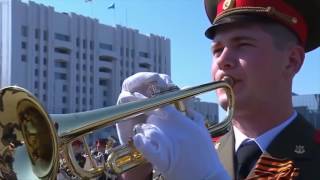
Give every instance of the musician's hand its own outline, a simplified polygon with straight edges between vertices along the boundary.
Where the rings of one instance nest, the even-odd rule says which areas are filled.
[[[151,97],[153,94],[154,88],[165,89],[173,85],[168,75],[155,73],[151,72],[141,72],[133,75],[125,79],[122,85],[122,90],[118,98],[117,104],[120,104],[135,101],[142,99]],[[117,130],[119,138],[121,144],[124,144],[128,142],[129,138],[133,136],[133,129],[134,125],[141,123],[145,123],[147,117],[144,115],[139,116],[129,120],[117,123]]]
[[[136,127],[135,129],[137,133],[133,138],[136,147],[148,161],[152,163],[154,167],[164,175],[165,179],[173,180],[178,179],[190,180],[199,179],[216,179],[221,180],[230,179],[220,162],[213,145],[209,133],[205,127],[203,117],[199,113],[189,111],[188,116],[193,118],[192,120],[185,116],[174,108],[169,106],[157,110],[148,118],[147,123]]]

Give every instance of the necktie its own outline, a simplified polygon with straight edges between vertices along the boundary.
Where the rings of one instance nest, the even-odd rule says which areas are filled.
[[[237,176],[239,180],[244,179],[247,177],[250,171],[253,167],[259,158],[262,152],[259,147],[256,143],[255,141],[247,141],[242,144],[237,151],[236,155],[237,169],[236,167],[237,172]]]

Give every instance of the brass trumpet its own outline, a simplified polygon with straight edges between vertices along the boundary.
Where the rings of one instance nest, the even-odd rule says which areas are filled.
[[[80,168],[75,160],[71,150],[71,142],[78,138],[85,140],[83,136],[95,130],[112,125],[121,120],[149,110],[155,109],[165,105],[176,104],[186,99],[202,93],[214,90],[218,88],[224,88],[228,97],[228,103],[227,116],[224,121],[220,123],[208,128],[209,132],[214,136],[218,136],[227,132],[230,127],[232,117],[234,109],[234,98],[232,89],[230,84],[230,80],[223,80],[181,90],[170,92],[144,100],[99,109],[85,112],[66,114],[53,114],[49,115],[43,107],[33,95],[25,89],[15,86],[6,87],[0,91],[0,131],[2,135],[0,145],[0,170],[2,174],[20,179],[55,179],[58,171],[60,153],[62,152],[67,161],[67,164],[74,173],[81,177],[91,178],[100,175],[105,169],[109,169],[117,173],[121,173],[142,163],[145,161],[141,154],[135,149],[132,143],[115,149],[106,162],[103,167],[95,167],[88,171]],[[55,128],[54,121],[59,124],[58,130]],[[87,146],[85,146],[89,155],[90,153]]]

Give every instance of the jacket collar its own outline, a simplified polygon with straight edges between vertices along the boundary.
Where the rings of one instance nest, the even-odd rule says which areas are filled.
[[[278,158],[287,158],[295,160],[312,158],[313,150],[314,138],[314,134],[315,130],[313,126],[308,123],[301,115],[298,115],[296,119],[284,129],[278,135],[271,143],[267,149],[267,152],[271,155]]]

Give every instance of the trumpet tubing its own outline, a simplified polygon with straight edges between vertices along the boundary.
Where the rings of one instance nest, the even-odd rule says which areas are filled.
[[[4,158],[11,159],[11,161],[0,161],[0,172],[7,172],[19,179],[55,179],[58,170],[59,158],[59,152],[63,152],[68,164],[74,173],[81,177],[91,178],[99,175],[107,168],[117,173],[121,173],[138,165],[146,161],[138,151],[131,144],[114,149],[103,168],[95,166],[88,171],[81,168],[75,162],[74,155],[71,150],[71,142],[84,136],[95,130],[112,125],[122,120],[165,105],[174,104],[179,107],[182,101],[193,96],[220,88],[224,88],[228,97],[228,107],[226,120],[218,124],[208,128],[208,129],[213,136],[218,136],[228,131],[233,113],[234,109],[234,99],[232,89],[229,80],[223,80],[185,89],[170,92],[144,100],[99,109],[85,112],[66,114],[55,114],[49,115],[35,97],[29,92],[22,88],[14,86],[4,88],[0,92],[0,131],[2,134],[0,145],[1,155]],[[59,129],[55,128],[54,121],[59,124]],[[90,155],[88,148],[85,148]]]

